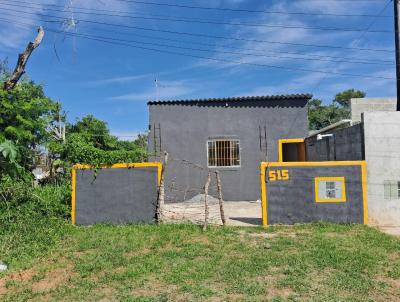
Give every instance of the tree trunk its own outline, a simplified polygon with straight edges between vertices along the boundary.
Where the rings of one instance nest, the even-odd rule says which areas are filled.
[[[40,44],[41,43],[44,36],[44,31],[43,27],[40,26],[38,29],[38,34],[34,41],[35,42],[29,42],[24,52],[20,54],[19,55],[16,67],[15,67],[14,71],[10,77],[5,83],[4,81],[4,85],[3,89],[6,91],[9,91],[13,89],[16,85],[21,77],[25,72],[25,68],[28,60],[34,49],[36,49]]]

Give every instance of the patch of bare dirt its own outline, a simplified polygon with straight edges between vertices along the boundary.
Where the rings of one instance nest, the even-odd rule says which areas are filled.
[[[179,294],[178,289],[178,287],[174,285],[169,285],[162,281],[154,277],[151,277],[146,280],[146,282],[142,287],[133,289],[132,291],[132,295],[136,297],[152,297],[165,293],[170,296],[173,295],[174,299],[173,300],[171,296],[172,301],[187,301],[186,297],[185,299],[181,299],[183,295]]]
[[[5,276],[0,279],[0,294],[6,294],[10,289],[6,287],[7,282],[11,281],[22,282],[29,282],[34,277],[35,273],[32,269],[28,269],[21,271],[12,273]]]
[[[48,272],[45,277],[32,285],[32,288],[33,292],[43,292],[48,291],[54,289],[67,282],[69,282],[74,273],[71,266],[67,266],[69,267],[62,268],[58,268]]]
[[[143,256],[151,253],[153,251],[150,248],[146,247],[140,249],[131,251],[124,253],[124,257],[130,258],[134,257]]]

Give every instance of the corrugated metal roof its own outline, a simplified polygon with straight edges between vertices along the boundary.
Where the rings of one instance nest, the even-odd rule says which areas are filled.
[[[312,98],[312,94],[289,94],[285,95],[280,95],[258,96],[247,96],[235,97],[219,98],[197,99],[170,100],[158,101],[150,101],[147,103],[148,105],[167,104],[180,104],[195,103],[218,102],[227,102],[254,101],[277,100],[285,100],[294,99],[303,100],[307,99],[307,100]]]

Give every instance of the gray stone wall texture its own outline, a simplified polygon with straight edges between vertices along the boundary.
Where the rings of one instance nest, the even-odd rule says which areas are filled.
[[[169,154],[169,160],[166,172],[166,195],[167,201],[182,201],[187,200],[198,194],[201,191],[193,191],[183,192],[184,188],[200,190],[204,185],[207,172],[196,169],[173,159],[183,159],[199,165],[207,169],[207,140],[211,138],[238,138],[240,142],[240,154],[241,166],[236,168],[220,167],[223,196],[225,200],[232,201],[260,200],[260,161],[277,161],[278,139],[283,138],[290,138],[305,137],[308,133],[307,110],[307,99],[266,99],[254,101],[249,100],[233,101],[190,102],[168,103],[150,103],[149,108],[150,117],[149,152],[154,153],[154,137],[159,150],[166,150]],[[172,183],[183,190],[175,190],[169,189]],[[215,195],[215,191],[211,191],[211,195]],[[159,126],[160,130],[153,131]]]
[[[334,161],[357,160],[364,160],[363,124],[359,123],[350,127],[331,131],[332,136],[323,137],[321,140],[317,140],[317,136],[312,136],[305,139],[306,157],[308,161]]]
[[[284,224],[305,223],[319,221],[324,221],[336,223],[358,223],[362,224],[364,217],[361,166],[308,166],[286,167],[267,167],[266,176],[269,170],[280,170],[285,169],[289,171],[289,180],[285,181],[265,182],[267,193],[267,212],[268,224]],[[315,197],[315,177],[345,177],[345,182],[347,202],[331,202],[317,203]]]
[[[151,223],[155,221],[156,207],[158,192],[157,171],[157,167],[137,167],[133,168],[107,168],[97,169],[96,174],[94,169],[76,169],[76,196],[75,225],[89,225],[99,223],[111,223],[115,224],[130,223]]]

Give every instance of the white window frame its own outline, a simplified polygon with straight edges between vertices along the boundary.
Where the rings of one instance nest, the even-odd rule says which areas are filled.
[[[226,138],[220,137],[222,138],[212,138],[207,140],[206,144],[207,160],[207,164],[208,168],[240,168],[241,166],[241,150],[240,139],[236,138]],[[237,142],[238,146],[238,151],[239,151],[238,155],[238,159],[239,165],[232,165],[224,166],[210,165],[209,156],[209,143],[215,143],[215,152],[214,156],[215,160],[215,163],[217,163],[217,153],[216,142],[218,141],[222,141]],[[231,157],[231,161],[233,159],[233,155],[232,152],[233,148],[230,148]]]

